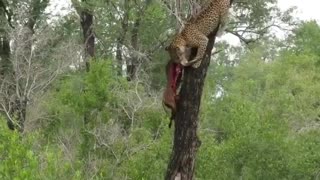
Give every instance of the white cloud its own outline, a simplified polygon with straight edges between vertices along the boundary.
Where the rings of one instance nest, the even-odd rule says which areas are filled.
[[[296,6],[298,9],[297,13],[297,17],[302,20],[318,20],[316,21],[320,22],[320,15],[319,11],[320,1],[316,0],[278,0],[278,4],[281,10],[285,10],[293,6]]]

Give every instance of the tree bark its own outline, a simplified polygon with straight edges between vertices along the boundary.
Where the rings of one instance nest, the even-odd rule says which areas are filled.
[[[86,73],[90,71],[90,62],[93,58],[95,55],[95,38],[93,28],[93,14],[87,9],[82,9],[80,13],[81,20],[80,21],[83,33],[83,37],[85,50],[84,55],[86,69]],[[87,123],[89,122],[89,118],[90,110],[88,109],[86,109],[84,113],[84,123],[88,124]],[[84,94],[85,92],[85,87],[83,90]],[[85,2],[84,0],[82,1]]]
[[[12,64],[10,60],[10,47],[8,35],[7,33],[4,33],[3,37],[0,37],[0,71],[0,79],[1,79],[5,76],[10,72],[12,71]]]
[[[126,35],[128,30],[129,22],[129,15],[130,11],[129,0],[125,0],[124,3],[124,12],[123,16],[121,20],[121,31],[117,39],[116,53],[116,57],[118,66],[118,75],[122,75],[123,58],[122,53],[122,47],[124,44]]]
[[[7,28],[8,27],[4,22],[6,18],[7,22],[7,23],[10,27],[11,23],[11,18],[12,14],[7,10],[7,7],[4,2],[0,0],[0,22],[2,26],[1,28],[0,26],[0,80],[5,77],[8,73],[12,71],[12,63],[10,60],[10,52],[11,54],[10,44],[9,33],[8,35]],[[1,80],[0,82],[1,84]]]
[[[94,57],[95,53],[95,38],[93,30],[93,15],[87,10],[82,10],[80,14],[81,20],[81,25],[83,33],[84,42],[85,50],[85,57],[86,71],[88,72],[90,69],[90,60]]]
[[[95,55],[95,36],[93,28],[93,23],[94,19],[93,15],[91,11],[88,7],[82,7],[78,0],[71,0],[72,3],[77,12],[80,17],[80,23],[83,35],[84,53],[84,58],[86,66],[86,71],[88,72],[90,69],[90,62]],[[82,3],[86,3],[88,1],[84,0],[81,0]]]
[[[27,103],[28,102],[27,97],[23,96],[18,99],[17,98],[15,103],[16,107],[17,108],[12,111],[16,113],[18,126],[18,127],[15,128],[18,129],[21,134],[24,130],[24,124],[26,119]],[[8,125],[9,127],[9,124]]]
[[[180,92],[180,98],[177,104],[177,112],[175,117],[175,121],[174,140],[173,149],[170,160],[167,170],[166,179],[169,180],[192,180],[194,176],[196,154],[199,147],[200,147],[201,143],[197,135],[198,121],[198,116],[202,93],[205,79],[210,62],[211,52],[213,48],[215,42],[215,38],[218,28],[209,35],[209,42],[207,46],[206,53],[205,57],[204,57],[200,67],[196,69],[189,67],[184,68],[184,75]],[[189,60],[193,58],[196,53],[196,49],[192,49],[192,54]]]
[[[139,65],[142,63],[140,62],[139,61],[139,57],[137,54],[137,53],[139,50],[139,32],[142,19],[147,8],[149,4],[147,1],[146,1],[144,6],[140,7],[136,7],[139,9],[136,15],[137,16],[135,20],[134,21],[133,27],[131,33],[131,45],[134,52],[133,52],[131,57],[127,62],[127,80],[130,81],[136,79]]]
[[[12,63],[10,60],[10,55],[11,51],[10,46],[8,35],[8,33],[4,33],[3,37],[1,38],[0,39],[0,84],[3,85],[5,80],[9,78],[11,79],[14,77],[14,73]],[[10,83],[6,89],[7,93],[10,96],[6,97],[3,97],[4,103],[8,104],[13,102],[10,102],[10,98],[12,94],[15,94],[15,89],[13,85],[11,84]],[[3,114],[11,117],[7,117],[7,125],[10,130],[14,130],[15,128],[15,126],[12,120],[11,119],[14,115],[11,110],[7,115],[6,113],[1,111]]]
[[[138,56],[136,55],[136,51],[138,51],[138,35],[140,24],[141,17],[140,14],[136,20],[135,20],[132,31],[131,39],[131,43],[132,47],[135,52],[133,53],[131,58],[129,59],[128,60],[126,64],[127,64],[127,80],[130,81],[135,79],[136,77],[138,62]]]

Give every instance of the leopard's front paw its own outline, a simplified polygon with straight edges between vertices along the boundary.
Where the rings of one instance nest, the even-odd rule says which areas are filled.
[[[193,64],[192,65],[193,68],[197,68],[201,65],[201,61],[198,61]]]
[[[183,66],[187,66],[190,65],[187,60],[188,59],[184,59],[179,63]]]

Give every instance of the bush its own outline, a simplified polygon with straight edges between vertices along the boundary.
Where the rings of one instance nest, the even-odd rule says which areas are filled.
[[[59,149],[51,147],[50,145],[41,146],[37,140],[42,137],[36,132],[26,135],[22,136],[17,132],[13,132],[7,129],[5,122],[2,118],[0,124],[0,157],[1,161],[0,166],[0,179],[34,180],[35,179],[80,179],[82,173],[72,166],[72,163],[63,159],[62,153]]]

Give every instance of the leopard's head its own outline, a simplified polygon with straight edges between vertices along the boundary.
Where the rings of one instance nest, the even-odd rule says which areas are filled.
[[[187,64],[188,60],[187,62],[186,55],[190,53],[185,52],[187,51],[187,50],[185,46],[179,46],[172,44],[170,46],[166,47],[166,50],[169,52],[171,60],[175,62],[175,63],[179,63],[183,65]]]

